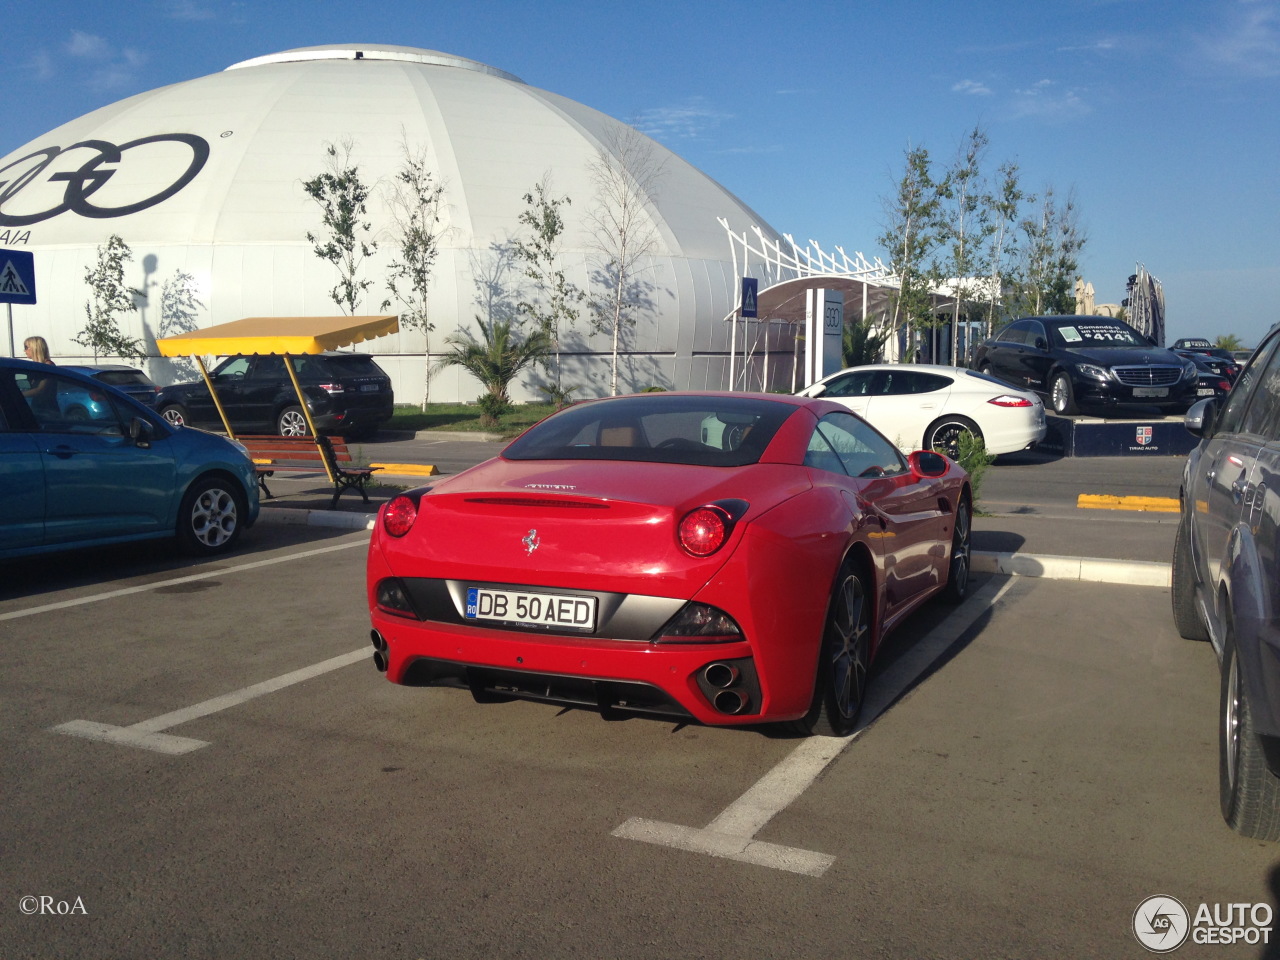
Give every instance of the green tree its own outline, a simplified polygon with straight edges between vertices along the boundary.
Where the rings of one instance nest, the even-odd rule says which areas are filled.
[[[656,155],[654,142],[631,126],[618,126],[605,136],[603,145],[588,168],[596,188],[595,203],[587,218],[596,259],[595,279],[605,294],[592,304],[592,329],[611,337],[611,395],[618,395],[619,346],[624,328],[635,325],[635,311],[651,305],[650,286],[640,277],[642,261],[651,255],[657,243],[656,188],[666,165]]]
[[[951,167],[938,187],[939,207],[938,234],[942,256],[937,269],[940,276],[947,277],[953,300],[951,306],[953,346],[958,331],[962,312],[968,312],[966,305],[981,298],[981,282],[977,278],[986,273],[987,267],[984,257],[993,228],[989,217],[991,202],[986,192],[981,166],[989,141],[985,133],[976,125],[966,136]]]
[[[428,316],[428,292],[432,271],[439,252],[439,242],[443,185],[435,180],[427,165],[427,153],[425,148],[412,153],[407,143],[402,141],[403,163],[394,176],[386,198],[393,225],[392,235],[395,251],[389,270],[387,284],[392,295],[404,308],[400,315],[401,328],[423,331],[425,341],[423,411],[429,402],[432,362],[430,334],[435,329]],[[391,307],[392,299],[387,299],[381,304],[384,311]]]
[[[844,368],[881,362],[883,352],[883,348],[888,338],[888,331],[876,331],[870,322],[847,321],[842,334],[842,361]]]
[[[198,298],[195,277],[180,269],[162,283],[160,299],[160,320],[159,337],[164,338],[194,331],[199,328],[196,320],[198,311],[206,306]],[[184,358],[168,358],[172,371],[186,380],[198,376],[197,366],[189,360]]]
[[[938,222],[940,200],[938,184],[933,179],[928,149],[922,147],[906,150],[904,172],[896,182],[893,195],[882,202],[885,218],[878,241],[888,254],[888,268],[897,276],[899,287],[893,298],[889,321],[890,336],[895,336],[901,328],[932,325],[936,272],[930,265],[930,256],[940,241]]]
[[[1078,222],[1078,213],[1073,191],[1061,204],[1057,200],[1052,187],[1046,187],[1033,214],[1021,222],[1020,228],[1024,241],[1009,303],[1013,313],[1037,315],[1075,313],[1074,284],[1079,275],[1078,257],[1088,239]]]
[[[134,297],[138,292],[124,283],[124,264],[133,259],[131,250],[119,235],[112,234],[106,243],[97,246],[97,261],[95,266],[86,270],[85,279],[92,296],[85,304],[86,325],[74,339],[76,343],[92,350],[95,363],[102,354],[140,361],[147,357],[142,340],[125,335],[119,326],[117,315],[138,310]]]
[[[369,280],[359,278],[361,263],[376,251],[376,242],[369,238],[370,224],[366,219],[369,189],[360,178],[358,168],[352,161],[354,142],[347,137],[338,144],[326,143],[326,169],[315,177],[303,183],[304,192],[321,208],[324,231],[323,238],[309,231],[305,235],[319,258],[333,264],[339,273],[339,281],[330,292],[331,299],[349,315],[354,315],[362,296],[373,283]]]
[[[1240,351],[1244,349],[1243,344],[1239,337],[1233,334],[1218,335],[1213,344],[1218,348],[1230,351]]]
[[[547,391],[558,405],[567,397],[561,382],[561,366],[560,351],[563,331],[574,324],[579,314],[577,306],[585,299],[585,294],[567,278],[560,264],[560,238],[566,227],[562,208],[572,204],[568,196],[556,198],[550,195],[550,175],[546,174],[530,193],[524,195],[526,208],[517,219],[529,232],[527,236],[514,238],[513,243],[517,257],[523,262],[525,275],[533,284],[538,294],[538,302],[523,299],[519,304],[520,312],[534,320],[538,328],[547,337],[554,359],[554,388]]]
[[[1020,187],[1019,168],[1016,162],[1008,161],[999,166],[1000,184],[998,190],[987,197],[988,219],[991,229],[987,239],[986,262],[990,268],[988,283],[985,333],[988,337],[994,332],[998,307],[1003,291],[1008,284],[1012,268],[1009,261],[1016,253],[1015,229],[1021,204],[1025,199],[1034,201],[1034,197],[1026,197]]]
[[[471,373],[486,389],[480,400],[484,421],[491,425],[496,424],[498,416],[510,406],[508,386],[521,371],[546,356],[552,346],[550,336],[539,327],[523,338],[517,326],[509,321],[497,320],[488,323],[477,317],[482,337],[478,340],[468,331],[460,331],[445,338],[446,351],[436,364],[439,368],[458,366]]]

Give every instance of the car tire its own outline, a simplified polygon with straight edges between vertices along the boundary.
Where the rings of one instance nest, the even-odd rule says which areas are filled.
[[[968,496],[962,496],[958,502],[954,518],[952,544],[947,583],[940,597],[949,604],[961,604],[967,595],[970,581],[971,561],[972,508]]]
[[[232,479],[217,476],[199,479],[187,490],[180,505],[176,531],[179,544],[183,552],[196,556],[209,556],[228,551],[239,538],[247,512],[245,494]]]
[[[852,732],[858,720],[865,696],[870,657],[871,621],[872,603],[867,587],[869,580],[854,566],[847,564],[842,568],[832,595],[820,645],[813,699],[809,711],[799,724],[800,732],[810,735],[842,737]]]
[[[180,404],[175,403],[166,405],[159,411],[161,416],[172,426],[183,426],[187,425],[189,416],[188,412],[184,406]]]
[[[1189,529],[1185,515],[1180,519],[1175,538],[1175,542],[1172,560],[1171,593],[1174,624],[1179,635],[1185,639],[1196,641],[1205,641],[1209,639],[1209,634],[1197,610],[1195,598],[1195,573],[1191,554]]]
[[[977,440],[983,441],[983,435],[976,423],[966,417],[948,416],[935,421],[925,432],[923,440],[923,448],[943,453],[955,462],[959,459],[959,437],[966,432],[971,433]]]
[[[1058,372],[1051,378],[1050,394],[1052,408],[1058,415],[1071,415],[1078,412],[1070,377],[1066,373]]]
[[[305,415],[301,407],[295,405],[283,409],[276,418],[277,433],[281,436],[305,436],[309,435],[308,427]]]
[[[1233,632],[1229,624],[1223,650],[1219,730],[1220,740],[1220,793],[1222,814],[1227,824],[1243,836],[1266,841],[1280,840],[1280,781],[1268,767],[1262,743],[1253,726],[1252,712],[1240,669]]]

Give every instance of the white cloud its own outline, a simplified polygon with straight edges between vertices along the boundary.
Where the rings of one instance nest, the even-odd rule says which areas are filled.
[[[64,47],[71,58],[92,66],[87,82],[93,86],[112,90],[124,88],[133,83],[139,70],[147,61],[146,55],[132,46],[115,50],[104,37],[79,31],[73,31],[70,39]]]
[[[716,128],[724,121],[732,119],[732,115],[712,108],[700,97],[693,97],[682,105],[654,108],[643,112],[631,120],[632,125],[642,132],[658,140],[696,139],[711,130]]]
[[[192,0],[173,0],[168,5],[170,19],[185,21],[207,21],[217,18],[217,13],[208,6]]]
[[[984,83],[977,81],[966,79],[952,85],[951,91],[957,93],[980,96],[991,96],[992,90]]]
[[[1253,77],[1272,77],[1280,75],[1280,5],[1272,0],[1239,0],[1235,4],[1218,6],[1219,11],[1225,13],[1226,23],[1198,41],[1200,49],[1207,60],[1233,72]]]
[[[67,51],[71,56],[82,59],[102,59],[109,54],[107,43],[102,37],[78,31],[72,31],[72,35],[66,46]]]
[[[1085,102],[1079,91],[1061,87],[1056,81],[1044,79],[1027,88],[1015,90],[1011,104],[1014,118],[1032,117],[1051,121],[1067,121],[1077,119],[1090,113],[1092,108]]]

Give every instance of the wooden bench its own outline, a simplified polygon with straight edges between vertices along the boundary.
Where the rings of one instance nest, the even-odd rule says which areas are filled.
[[[325,471],[332,480],[334,490],[330,508],[334,509],[342,493],[350,488],[359,491],[365,504],[370,502],[365,487],[374,471],[381,467],[360,467],[342,466],[354,462],[343,437],[330,437],[259,435],[241,435],[236,438],[248,451],[255,464],[258,483],[266,497],[274,498],[265,481],[276,473]]]

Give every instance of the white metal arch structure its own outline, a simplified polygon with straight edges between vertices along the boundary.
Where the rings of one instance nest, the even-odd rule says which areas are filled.
[[[859,251],[851,257],[840,245],[830,254],[812,240],[802,249],[788,233],[778,242],[753,225],[750,232],[736,232],[724,218],[718,218],[730,241],[732,263],[738,279],[735,310],[723,318],[731,324],[730,349],[730,389],[745,377],[756,345],[750,345],[744,328],[741,375],[737,371],[737,330],[741,317],[741,279],[756,275],[761,281],[757,304],[757,342],[761,325],[766,329],[764,340],[767,348],[767,325],[774,322],[787,324],[792,332],[792,378],[794,387],[796,364],[794,345],[798,340],[796,333],[806,321],[806,293],[814,289],[835,289],[844,292],[847,304],[853,305],[863,321],[883,311],[891,293],[899,289],[900,281],[878,258],[871,262]],[[762,384],[768,382],[768,353],[763,358]]]

